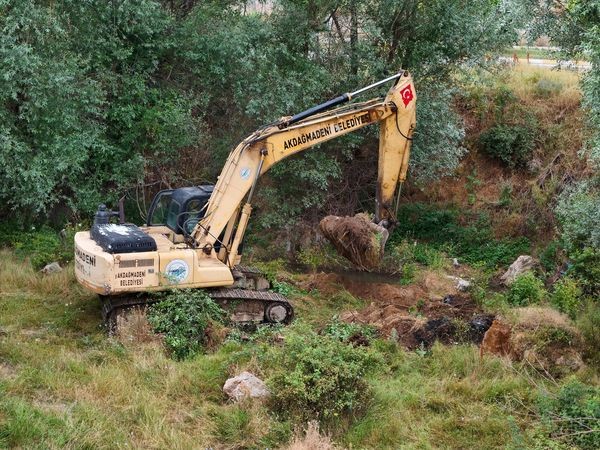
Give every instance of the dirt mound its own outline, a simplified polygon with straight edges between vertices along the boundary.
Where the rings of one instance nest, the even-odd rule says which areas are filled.
[[[480,347],[480,355],[482,356],[487,353],[496,354],[503,356],[508,356],[511,352],[512,347],[511,338],[511,330],[510,326],[497,319],[493,321],[491,327],[486,332]]]
[[[480,355],[493,354],[507,356],[516,361],[525,361],[534,368],[552,376],[561,377],[586,367],[581,355],[582,342],[579,333],[567,316],[549,308],[541,307],[516,308],[512,313],[512,317],[503,321],[495,320],[492,326],[486,333],[480,348]]]
[[[319,225],[320,229],[323,234],[332,244],[340,254],[352,262],[355,266],[361,270],[371,270],[377,267],[383,257],[385,244],[389,236],[387,229],[372,222],[366,214],[358,214],[353,217],[342,217],[330,215],[322,219]]]

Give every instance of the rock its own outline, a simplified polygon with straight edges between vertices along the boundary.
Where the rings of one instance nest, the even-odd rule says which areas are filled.
[[[264,382],[251,373],[249,372],[243,372],[235,377],[228,379],[223,386],[224,393],[228,395],[229,398],[235,401],[239,401],[248,398],[264,398],[269,396],[270,394]]]
[[[502,322],[498,319],[495,319],[492,323],[491,327],[485,332],[480,348],[480,357],[485,353],[490,353],[505,356],[511,354],[511,330],[510,326]]]
[[[451,279],[456,282],[456,288],[460,291],[467,291],[471,286],[471,282],[460,277],[452,276],[447,276],[447,278]]]
[[[518,276],[531,269],[535,267],[536,263],[535,259],[528,255],[521,255],[515,260],[504,274],[500,278],[501,282],[507,286],[510,286],[515,280]]]
[[[63,270],[62,269],[58,262],[53,262],[43,267],[40,272],[47,275],[49,274],[61,272]]]
[[[453,258],[452,261],[454,268],[459,268],[461,266],[457,258]]]

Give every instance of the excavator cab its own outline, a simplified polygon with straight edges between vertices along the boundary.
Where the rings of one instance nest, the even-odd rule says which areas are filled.
[[[204,217],[207,203],[214,189],[214,185],[204,185],[200,186],[186,187],[175,189],[169,189],[160,191],[153,200],[148,213],[147,226],[167,226],[173,233],[183,235],[189,235],[199,221]]]

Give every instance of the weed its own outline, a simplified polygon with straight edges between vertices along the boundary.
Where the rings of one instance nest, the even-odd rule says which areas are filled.
[[[179,360],[195,354],[202,350],[208,339],[207,332],[209,327],[224,323],[225,312],[203,291],[199,289],[191,290],[176,290],[159,294],[161,300],[148,308],[148,319],[155,332],[163,334],[165,344],[173,357]]]
[[[552,437],[568,443],[582,449],[595,449],[600,448],[600,434],[599,430],[600,420],[600,388],[592,386],[585,385],[578,381],[572,380],[560,388],[556,395],[541,393],[538,403],[540,414],[550,429]]]
[[[433,205],[428,205],[420,203],[414,203],[401,206],[398,216],[398,223],[389,240],[390,244],[398,246],[404,251],[412,252],[414,258],[418,245],[411,249],[406,243],[406,239],[417,239],[428,242],[429,246],[450,255],[459,257],[469,264],[482,263],[489,268],[493,268],[510,263],[520,254],[526,254],[530,249],[530,242],[524,237],[512,239],[496,239],[492,231],[489,217],[484,214],[477,214],[461,213],[453,207],[440,208]]]
[[[342,322],[337,319],[334,319],[324,327],[321,334],[332,337],[346,343],[352,342],[357,338],[365,339],[368,343],[377,337],[377,332],[374,327],[367,325]]]
[[[596,364],[600,364],[600,304],[589,299],[585,304],[577,319],[577,324],[582,334],[584,340],[587,356]]]
[[[481,181],[477,177],[477,171],[474,169],[472,173],[466,177],[467,179],[465,186],[465,188],[468,194],[468,201],[469,205],[474,205],[476,200],[476,196],[475,192],[477,187],[481,185]]]
[[[574,319],[579,309],[582,292],[576,281],[569,277],[565,277],[559,281],[554,285],[554,289],[550,297],[551,304],[558,309],[558,310],[567,314]]]
[[[572,260],[572,264],[567,273],[577,280],[582,289],[585,294],[594,297],[600,296],[600,250],[587,247],[580,251],[576,251],[571,254]]]
[[[510,304],[514,306],[525,306],[531,304],[538,303],[545,297],[546,293],[542,281],[537,278],[532,272],[526,272],[515,279],[511,286],[507,295],[507,299]]]

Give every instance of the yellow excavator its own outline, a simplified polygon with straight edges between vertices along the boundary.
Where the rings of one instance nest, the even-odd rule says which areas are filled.
[[[110,325],[124,309],[149,303],[154,298],[143,293],[176,288],[205,288],[212,298],[230,311],[232,321],[240,323],[289,323],[293,316],[293,309],[285,296],[269,291],[269,283],[260,272],[240,264],[242,243],[252,209],[252,201],[259,178],[279,161],[321,143],[355,131],[374,123],[380,123],[378,174],[374,222],[385,228],[393,226],[396,217],[393,202],[397,187],[405,180],[415,119],[416,94],[412,78],[408,72],[403,71],[354,92],[345,94],[292,116],[287,116],[258,129],[240,143],[230,154],[215,185],[206,185],[164,190],[156,195],[148,211],[147,224],[141,227],[125,223],[122,204],[118,213],[100,205],[90,231],[78,232],[75,236],[75,272],[77,280],[85,287],[101,296],[104,318]],[[347,103],[364,92],[390,82],[392,86],[385,97],[362,102]]]

